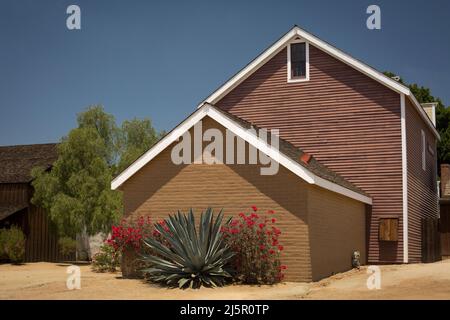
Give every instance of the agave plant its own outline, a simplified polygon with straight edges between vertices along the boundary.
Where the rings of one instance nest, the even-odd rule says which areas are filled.
[[[156,230],[161,234],[165,241],[163,243],[154,238],[149,238],[143,241],[151,250],[152,254],[142,254],[142,260],[150,265],[143,271],[151,281],[181,288],[198,288],[203,285],[214,287],[224,285],[231,277],[229,263],[234,254],[225,242],[221,230],[223,215],[221,210],[214,222],[213,209],[209,208],[201,215],[198,234],[192,209],[186,215],[179,212],[165,220],[165,226],[159,224],[155,225]],[[229,224],[229,219],[225,224]]]

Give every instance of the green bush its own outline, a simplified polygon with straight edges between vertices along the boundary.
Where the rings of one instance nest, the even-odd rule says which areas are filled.
[[[58,241],[60,253],[64,256],[67,256],[72,254],[75,253],[76,249],[76,240],[73,239],[69,237],[61,237]]]
[[[8,259],[14,263],[19,263],[23,261],[25,253],[25,236],[21,229],[17,226],[13,226],[9,229],[0,229],[0,256],[4,257]]]
[[[192,209],[187,216],[179,212],[165,220],[165,223],[159,223],[155,225],[156,231],[161,234],[164,242],[155,237],[149,237],[143,241],[155,254],[143,254],[143,261],[149,264],[148,268],[142,270],[150,281],[173,287],[186,288],[198,288],[203,285],[214,287],[223,285],[232,278],[229,268],[229,263],[233,255],[225,241],[221,231],[223,215],[221,211],[214,222],[213,210],[209,208],[201,215],[198,234]]]
[[[120,252],[114,249],[114,247],[108,244],[103,244],[100,248],[99,252],[95,254],[92,260],[92,269],[96,272],[115,272],[120,265]]]

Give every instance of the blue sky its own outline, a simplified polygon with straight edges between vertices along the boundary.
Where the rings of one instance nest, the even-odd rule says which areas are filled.
[[[448,105],[450,100],[450,0],[408,1],[366,1],[362,0],[326,1],[268,1],[264,0],[252,1],[197,1],[77,0],[0,0],[0,145],[26,144],[56,142],[72,128],[76,126],[76,114],[91,104],[103,104],[108,112],[113,114],[119,124],[125,119],[150,117],[157,129],[170,129],[192,112],[200,101],[296,24],[381,71],[390,70],[399,74],[407,81],[427,86]],[[382,30],[371,30],[366,29],[366,8],[371,4],[377,4],[381,7]],[[66,9],[72,3],[81,7],[81,30],[71,31],[66,28]]]

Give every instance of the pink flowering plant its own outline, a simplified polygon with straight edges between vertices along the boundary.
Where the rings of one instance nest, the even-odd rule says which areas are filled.
[[[261,214],[256,206],[252,206],[251,212],[247,214],[241,212],[237,218],[233,219],[229,225],[221,228],[232,251],[236,253],[233,262],[236,273],[237,280],[243,283],[254,284],[273,284],[281,281],[284,277],[283,272],[286,268],[280,261],[280,255],[283,250],[283,246],[279,242],[279,237],[281,232],[276,226],[276,219],[274,210],[268,210],[265,214]]]

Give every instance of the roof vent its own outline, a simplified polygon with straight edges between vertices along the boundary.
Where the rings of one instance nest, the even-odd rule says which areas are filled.
[[[398,82],[399,82],[401,78],[399,77],[401,76],[395,76],[391,77],[392,79]]]
[[[303,153],[300,157],[300,159],[303,163],[308,164],[312,157],[311,155],[305,152],[306,153]]]

